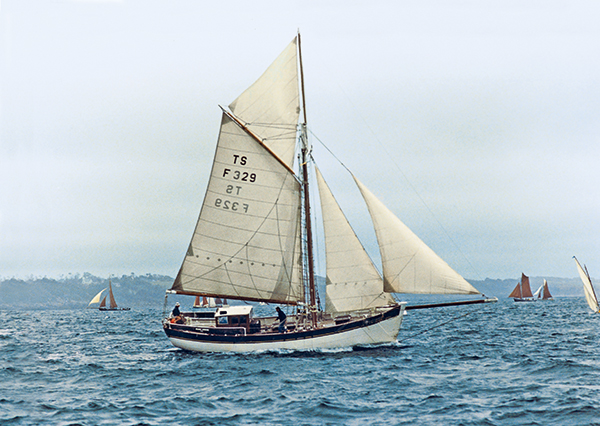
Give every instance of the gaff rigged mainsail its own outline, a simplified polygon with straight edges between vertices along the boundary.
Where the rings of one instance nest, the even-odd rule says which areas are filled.
[[[172,288],[175,292],[280,303],[295,303],[304,299],[300,259],[300,185],[291,168],[294,150],[299,112],[299,101],[296,44],[295,38],[263,75],[230,105],[232,114],[224,112],[211,175],[198,222],[186,256]]]

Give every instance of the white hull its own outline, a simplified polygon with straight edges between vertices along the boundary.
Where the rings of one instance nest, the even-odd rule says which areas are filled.
[[[371,325],[355,329],[317,337],[279,341],[267,342],[230,343],[224,342],[206,342],[170,337],[168,338],[174,346],[186,350],[200,352],[253,352],[283,350],[302,350],[331,349],[349,347],[360,345],[369,345],[396,342],[401,325],[405,307],[403,303],[399,315]]]

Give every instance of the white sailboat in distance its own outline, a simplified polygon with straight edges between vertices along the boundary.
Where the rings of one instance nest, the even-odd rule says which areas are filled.
[[[217,307],[213,312],[184,312],[185,323],[181,324],[167,316],[163,321],[164,331],[174,346],[187,350],[205,352],[241,352],[285,349],[306,350],[396,342],[407,303],[396,301],[392,293],[447,294],[481,294],[430,249],[354,176],[372,219],[381,254],[383,276],[379,273],[340,208],[320,171],[315,167],[307,134],[306,113],[300,39],[299,33],[259,79],[223,110],[220,130],[210,178],[198,220],[181,267],[168,294],[176,294],[282,305],[286,305],[287,317],[281,329],[276,317],[255,317],[253,305]],[[310,191],[314,177],[319,191],[324,232],[326,265],[326,290],[324,311],[320,302],[313,263],[314,255]],[[496,299],[480,299],[469,303],[482,303]]]
[[[599,313],[600,309],[597,296],[591,280],[591,278],[585,265],[584,264],[583,268],[575,256],[573,256],[574,261],[575,260],[578,272],[583,283],[584,292],[586,300],[591,310],[595,313]]]

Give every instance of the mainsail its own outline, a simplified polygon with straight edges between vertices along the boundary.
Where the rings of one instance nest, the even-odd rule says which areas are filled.
[[[231,110],[237,115],[224,111],[210,179],[196,228],[183,263],[172,289],[181,293],[249,300],[294,304],[304,300],[301,269],[300,185],[290,166],[292,162],[299,111],[298,96],[298,77],[296,67],[296,44],[294,40],[267,71],[245,92],[231,104]]]
[[[384,291],[392,293],[438,294],[479,294],[481,293],[456,272],[420,239],[355,177],[353,177],[366,203],[374,225],[382,259],[384,286]]]
[[[585,297],[588,304],[591,309],[595,312],[599,312],[600,308],[597,297],[588,272],[587,273],[587,268],[581,266],[577,259],[573,257],[575,259],[578,272],[583,283]]]
[[[389,294],[383,292],[383,281],[379,273],[357,237],[335,199],[318,168],[315,168],[319,190],[325,236],[327,277],[326,284],[326,312],[340,312],[364,309],[369,307],[384,306],[394,303],[393,297]]]
[[[548,284],[546,280],[544,278],[543,291],[542,296],[542,300],[547,300],[552,298],[552,296],[549,290]]]

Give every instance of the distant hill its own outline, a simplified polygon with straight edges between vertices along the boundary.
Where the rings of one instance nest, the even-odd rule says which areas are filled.
[[[33,277],[26,279],[5,279],[0,281],[0,309],[79,309],[87,307],[90,300],[101,290],[108,286],[108,279],[97,277],[88,273],[67,276],[57,279]],[[114,294],[118,305],[135,308],[152,307],[162,307],[166,290],[170,288],[173,282],[173,277],[152,274],[140,275],[131,274],[111,278]],[[517,279],[493,279],[487,278],[483,280],[467,280],[480,291],[490,297],[506,298],[518,281]],[[546,277],[552,295],[556,297],[583,297],[583,288],[579,278],[560,278]],[[544,277],[530,277],[532,291],[536,290],[543,282]],[[318,277],[318,283],[321,302],[325,299],[324,278]]]
[[[108,287],[108,279],[97,277],[88,273],[83,273],[57,279],[46,278],[8,279],[0,281],[0,309],[14,308],[25,309],[74,309],[85,308],[93,297],[104,288]],[[148,274],[139,276],[132,274],[111,278],[114,296],[119,306],[138,307],[151,306],[155,307],[162,306],[166,289],[171,287],[173,279],[167,276]]]

